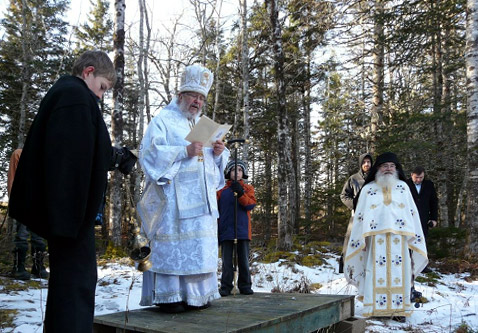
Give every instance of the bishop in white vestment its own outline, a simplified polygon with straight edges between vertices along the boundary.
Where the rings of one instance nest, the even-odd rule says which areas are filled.
[[[143,281],[141,305],[159,305],[162,310],[172,313],[181,312],[191,306],[198,307],[207,306],[211,300],[219,298],[217,275],[218,255],[217,224],[218,212],[216,198],[216,191],[224,186],[224,169],[229,157],[229,152],[221,141],[216,141],[211,148],[197,142],[189,143],[185,138],[199,118],[201,109],[212,83],[212,73],[203,67],[194,65],[186,67],[182,78],[178,96],[151,121],[143,138],[140,149],[139,160],[145,174],[145,187],[142,198],[138,205],[138,213],[141,219],[143,232],[150,241],[152,269],[143,273]]]
[[[364,304],[363,316],[398,317],[403,318],[411,315],[411,289],[413,285],[413,279],[428,263],[426,246],[418,212],[408,186],[404,181],[405,177],[397,158],[394,153],[384,153],[378,157],[359,195],[356,207],[351,235],[347,248],[345,262],[345,276],[347,281],[358,288],[359,298]]]

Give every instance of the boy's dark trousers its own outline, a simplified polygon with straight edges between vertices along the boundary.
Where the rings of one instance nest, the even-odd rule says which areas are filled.
[[[95,303],[95,293],[97,278],[97,274],[94,221],[90,221],[82,226],[76,239],[66,238],[53,238],[49,240],[50,260],[50,275],[47,300],[44,333],[89,333],[93,331],[93,326]]]
[[[249,267],[249,240],[238,240],[237,246],[238,256],[238,288],[241,293],[245,293],[250,290],[252,285]],[[233,254],[234,240],[226,240],[221,242],[222,262],[221,291],[222,290],[229,292],[233,289],[233,280],[234,276],[233,263]]]

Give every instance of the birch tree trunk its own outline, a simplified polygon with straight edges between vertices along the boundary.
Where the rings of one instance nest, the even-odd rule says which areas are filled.
[[[467,139],[468,161],[468,171],[467,175],[468,179],[467,207],[466,222],[468,231],[467,246],[465,252],[470,259],[476,256],[478,252],[478,149],[478,0],[467,0],[467,14],[466,41],[466,65],[467,87]]]
[[[312,216],[311,212],[312,182],[313,177],[311,167],[312,169],[311,152],[311,125],[310,90],[310,79],[309,79],[302,93],[302,100],[304,112],[304,149],[305,147],[304,155],[304,176],[306,181],[304,183],[304,212],[306,224],[305,231],[306,229],[306,235],[310,235],[311,220]],[[308,56],[307,65],[307,77],[310,78],[310,59]]]
[[[374,17],[374,27],[373,40],[374,44],[373,49],[373,68],[372,91],[373,95],[372,99],[371,120],[371,151],[375,151],[375,140],[378,129],[383,123],[383,102],[384,80],[384,28],[382,20],[383,20],[383,4],[382,0],[375,0]]]
[[[221,66],[221,53],[220,36],[221,36],[220,32],[221,24],[220,26],[221,18],[222,4],[222,0],[219,0],[219,9],[217,10],[216,29],[215,43],[216,61],[216,66],[214,74],[215,84],[215,90],[214,103],[212,115],[212,119],[215,120],[215,115],[216,115],[219,102],[221,87],[220,70]]]
[[[277,0],[265,0],[270,18],[274,58],[274,65],[276,85],[278,122],[278,189],[279,193],[278,202],[279,209],[278,224],[278,237],[277,246],[279,250],[290,250],[292,247],[292,239],[295,214],[295,195],[296,181],[293,175],[293,167],[291,155],[291,139],[289,129],[289,118],[286,106],[286,88],[284,74],[284,67],[285,57],[283,48],[281,27],[278,19],[279,13]]]
[[[144,115],[145,99],[146,91],[144,75],[146,68],[144,67],[147,57],[146,55],[147,53],[144,46],[144,28],[145,12],[146,12],[144,0],[138,0],[139,8],[139,12],[140,16],[139,25],[139,45],[137,65],[138,79],[139,86],[138,99],[138,105],[139,117],[138,121],[139,129],[139,134],[141,138],[144,130],[144,124],[143,119]],[[139,138],[139,142],[142,140]]]
[[[138,119],[138,131],[135,143],[137,143],[136,148],[139,148],[138,145],[142,140],[144,129],[145,108],[149,107],[148,78],[148,57],[151,33],[151,29],[149,25],[148,14],[146,7],[146,0],[139,0],[140,17],[139,28],[139,55],[137,64],[138,70],[138,80],[140,86],[138,100],[138,108],[139,112]],[[135,189],[133,199],[135,205],[140,199],[140,191],[142,175],[142,172],[141,168],[137,168],[137,172],[134,179]],[[145,26],[147,33],[145,42],[144,30]]]
[[[117,76],[117,81],[113,91],[113,107],[111,123],[112,133],[112,143],[117,147],[121,147],[123,139],[122,137],[123,129],[123,119],[122,115],[123,111],[124,69],[125,60],[124,60],[125,24],[125,0],[115,0],[115,31],[113,39],[114,43],[114,64]],[[122,188],[121,190],[123,177],[121,173],[117,170],[112,173],[110,184],[110,235],[114,245],[119,247],[121,244]]]
[[[292,120],[293,129],[292,142],[292,151],[291,149],[293,167],[292,172],[293,172],[292,176],[295,180],[295,186],[294,190],[295,196],[295,207],[294,228],[294,234],[298,235],[300,230],[301,194],[300,188],[301,176],[301,160],[300,153],[301,139],[299,127],[299,118],[297,114]]]
[[[30,84],[31,78],[31,73],[30,69],[31,57],[30,47],[29,44],[31,40],[30,37],[30,27],[28,23],[27,16],[28,5],[26,1],[22,0],[22,6],[21,10],[22,14],[22,33],[23,33],[21,41],[22,49],[22,68],[21,72],[22,80],[22,91],[20,103],[20,113],[18,126],[17,143],[17,148],[23,148],[25,136],[26,110],[28,102],[28,88]]]
[[[248,139],[250,134],[249,113],[249,96],[250,98],[249,89],[249,53],[248,38],[247,15],[247,0],[241,0],[242,8],[241,16],[242,36],[241,58],[242,72],[242,77],[243,83],[242,87],[243,91],[243,120],[244,138]],[[246,141],[243,146],[243,151],[242,158],[245,163],[247,163],[248,159],[249,144]]]
[[[449,133],[444,133],[444,124],[445,122],[443,117],[437,117],[435,124],[435,131],[437,139],[437,151],[435,164],[439,178],[437,182],[437,187],[439,210],[439,220],[442,227],[449,227],[449,218],[447,201],[448,197],[447,184],[448,175],[446,170],[445,163],[448,160],[445,148]],[[433,112],[437,115],[442,115],[444,111],[443,94],[445,92],[444,83],[445,78],[443,68],[444,61],[443,58],[441,31],[440,25],[437,25],[436,32],[432,34],[431,43],[432,41],[432,65],[434,69],[433,76]],[[430,2],[432,11],[436,10],[434,2]]]
[[[453,226],[453,217],[449,207],[449,198],[452,185],[450,181],[450,174],[453,168],[448,157],[453,155],[453,147],[450,147],[449,133],[453,132],[451,116],[451,91],[452,79],[450,76],[450,69],[448,64],[452,63],[450,58],[451,48],[450,43],[448,42],[450,35],[449,31],[445,31],[443,42],[444,44],[441,53],[441,79],[440,112],[441,116],[439,121],[440,131],[437,132],[440,143],[437,156],[438,160],[436,162],[439,166],[438,170],[444,170],[438,172],[441,178],[439,182],[438,191],[440,219],[441,227],[448,227],[451,223]]]

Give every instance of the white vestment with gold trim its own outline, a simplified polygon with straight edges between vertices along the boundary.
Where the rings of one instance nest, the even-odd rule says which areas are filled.
[[[356,207],[351,235],[348,243],[344,265],[346,280],[358,288],[359,298],[364,304],[363,316],[410,316],[412,307],[410,298],[413,275],[417,275],[428,263],[426,246],[417,208],[414,202],[408,186],[405,182],[399,180],[392,188],[383,188],[372,182],[363,187]]]

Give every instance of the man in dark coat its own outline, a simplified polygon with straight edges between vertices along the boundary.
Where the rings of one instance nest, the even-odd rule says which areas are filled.
[[[425,239],[427,239],[429,228],[433,228],[437,225],[438,215],[438,200],[435,188],[433,183],[431,180],[425,179],[425,171],[423,167],[418,166],[413,169],[411,174],[411,178],[406,181],[410,189],[413,197],[418,209]],[[422,272],[429,272],[431,271],[427,266]]]
[[[373,161],[372,155],[368,153],[365,153],[359,156],[359,171],[349,177],[347,181],[344,185],[340,196],[341,200],[351,211],[351,215],[344,240],[344,244],[342,250],[342,255],[339,262],[339,273],[343,273],[343,259],[345,255],[345,251],[349,240],[350,234],[352,227],[354,213],[353,208],[353,201],[359,192],[363,185],[370,169],[372,167]]]
[[[98,51],[87,51],[78,58],[73,66],[72,75],[61,77],[51,88],[41,102],[39,110],[28,133],[16,173],[9,202],[9,212],[11,217],[26,225],[35,232],[48,240],[50,259],[50,275],[47,300],[44,332],[92,332],[94,312],[94,303],[97,275],[94,230],[95,218],[101,203],[107,180],[107,172],[111,165],[113,151],[107,128],[98,105],[103,93],[114,85],[116,76],[113,64],[106,53]]]

